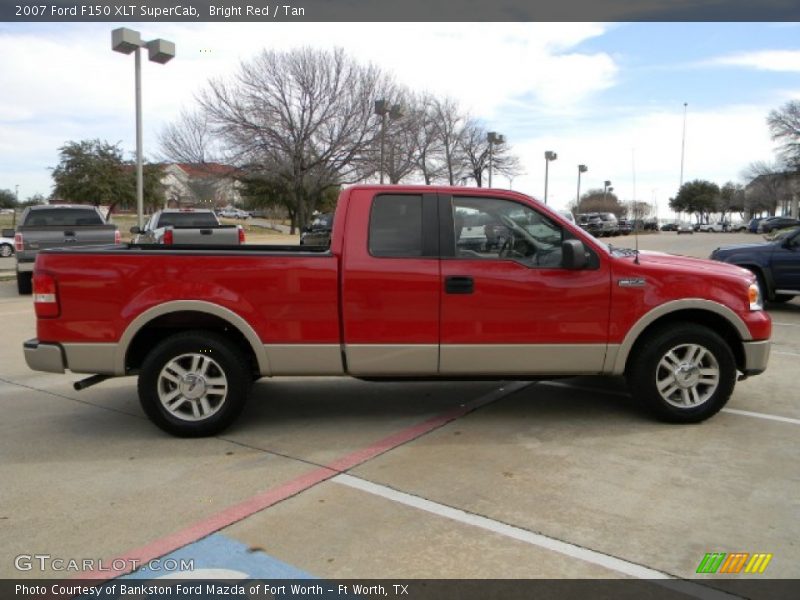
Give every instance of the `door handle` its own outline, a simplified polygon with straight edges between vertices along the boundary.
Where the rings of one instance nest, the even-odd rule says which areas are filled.
[[[449,294],[472,294],[474,291],[474,281],[472,277],[464,276],[449,276],[445,278],[445,292]]]

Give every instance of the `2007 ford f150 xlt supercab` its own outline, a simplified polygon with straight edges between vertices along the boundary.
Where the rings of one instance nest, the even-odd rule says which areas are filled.
[[[33,278],[38,337],[23,344],[27,364],[38,371],[96,374],[75,385],[82,388],[109,376],[138,375],[138,392],[144,411],[162,429],[181,436],[212,435],[229,425],[242,409],[252,381],[262,376],[344,375],[373,380],[426,379],[536,379],[584,374],[625,375],[635,396],[661,418],[676,422],[698,422],[720,411],[732,393],[738,377],[764,372],[770,350],[771,320],[763,308],[755,275],[741,268],[712,261],[607,247],[534,199],[513,191],[423,186],[356,186],[343,191],[338,201],[330,246],[167,247],[152,245],[119,245],[104,248],[44,251],[38,257]],[[461,239],[463,223],[484,222],[487,242],[478,247]]]

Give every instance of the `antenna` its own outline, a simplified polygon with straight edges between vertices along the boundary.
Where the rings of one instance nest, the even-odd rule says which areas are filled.
[[[634,263],[638,265],[639,263],[639,221],[636,217],[638,213],[636,195],[636,178],[635,155],[635,148],[632,148],[632,164],[633,186],[633,196],[632,211],[634,218],[635,253]]]

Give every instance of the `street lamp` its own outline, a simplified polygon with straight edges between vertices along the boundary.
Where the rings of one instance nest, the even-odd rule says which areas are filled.
[[[581,178],[581,174],[588,171],[588,167],[581,163],[578,167],[577,190],[576,206],[580,209],[580,192]]]
[[[548,192],[548,172],[549,162],[557,159],[557,153],[552,151],[545,151],[545,155],[544,153],[546,163],[545,172],[545,180],[544,199],[544,203],[547,204]]]
[[[611,181],[609,180],[605,180],[604,183],[604,202],[605,202],[607,195],[608,191],[613,191],[613,187],[611,187]]]
[[[136,115],[136,186],[138,226],[142,229],[144,225],[143,210],[143,169],[142,146],[141,74],[141,66],[140,49],[145,46],[148,50],[149,60],[163,65],[175,57],[175,43],[162,39],[157,39],[149,41],[142,41],[140,32],[126,28],[119,28],[112,31],[112,50],[125,54],[135,53],[135,107]]]
[[[492,186],[493,152],[494,145],[505,143],[505,136],[497,133],[498,132],[488,132],[487,137],[487,141],[489,145],[489,158],[488,187],[491,188]]]
[[[380,153],[380,184],[384,184],[384,164],[385,144],[386,122],[387,116],[393,120],[402,117],[402,108],[400,104],[394,104],[391,108],[385,99],[381,99],[374,102],[374,114],[381,116]]]

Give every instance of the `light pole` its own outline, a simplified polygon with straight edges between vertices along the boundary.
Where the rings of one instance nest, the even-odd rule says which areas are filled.
[[[545,151],[544,155],[546,163],[545,170],[545,180],[544,199],[544,203],[547,204],[548,194],[548,180],[549,162],[557,159],[557,153],[552,151]]]
[[[488,187],[491,188],[492,186],[493,154],[493,149],[494,145],[501,144],[505,142],[505,136],[497,133],[498,132],[487,132],[487,141],[489,145],[489,160],[488,183]]]
[[[386,122],[387,116],[393,120],[402,117],[402,108],[400,104],[394,104],[391,108],[385,99],[380,99],[374,101],[374,114],[381,116],[380,151],[380,183],[384,184],[384,165]]]
[[[686,129],[686,116],[688,103],[684,102],[683,129],[682,138],[681,155],[680,178],[679,189],[683,186],[684,169],[685,143]]]
[[[580,212],[580,192],[581,178],[581,174],[588,171],[588,167],[583,164],[579,164],[578,167],[577,190],[576,207]]]
[[[604,203],[607,197],[607,194],[609,190],[613,191],[613,187],[611,187],[611,183],[613,183],[609,180],[605,180],[604,183]]]
[[[138,226],[142,229],[144,225],[143,210],[143,169],[142,146],[142,119],[141,96],[141,66],[140,49],[145,46],[148,50],[149,60],[163,65],[175,57],[175,43],[162,39],[157,39],[142,42],[140,32],[126,28],[119,28],[112,31],[112,50],[125,54],[135,53],[135,100],[136,122],[136,185]]]

